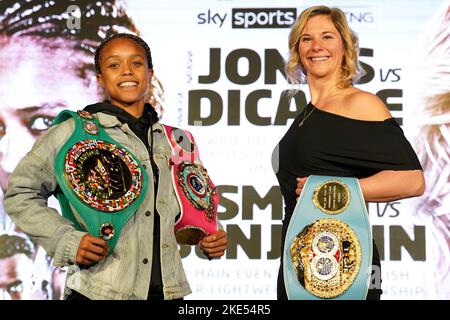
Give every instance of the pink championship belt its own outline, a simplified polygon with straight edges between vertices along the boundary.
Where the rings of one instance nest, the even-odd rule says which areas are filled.
[[[208,234],[214,234],[217,230],[217,212],[219,196],[214,185],[210,179],[208,173],[199,160],[199,152],[191,133],[181,129],[164,125],[166,135],[172,150],[172,156],[170,160],[172,179],[181,210],[180,216],[177,219],[174,228],[175,236],[179,244],[195,245]]]

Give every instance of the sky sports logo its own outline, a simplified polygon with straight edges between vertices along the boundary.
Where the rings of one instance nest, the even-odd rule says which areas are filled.
[[[232,8],[232,28],[235,29],[269,28],[290,28],[295,22],[297,15],[297,8]]]

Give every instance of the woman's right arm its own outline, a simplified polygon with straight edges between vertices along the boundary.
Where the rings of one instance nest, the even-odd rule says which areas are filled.
[[[54,163],[57,152],[62,145],[70,136],[73,131],[73,122],[69,120],[58,126],[51,128],[44,136],[37,140],[32,149],[19,163],[9,178],[8,188],[4,198],[5,209],[17,226],[23,231],[44,247],[47,253],[54,258],[53,262],[55,266],[63,266],[75,263],[79,242],[86,232],[77,231],[71,222],[60,215],[57,210],[48,207],[48,199],[57,187],[57,183],[54,173]]]

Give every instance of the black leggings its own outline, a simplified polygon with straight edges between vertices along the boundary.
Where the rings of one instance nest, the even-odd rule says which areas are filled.
[[[71,293],[65,297],[65,300],[90,300],[90,299],[76,291],[71,289]]]

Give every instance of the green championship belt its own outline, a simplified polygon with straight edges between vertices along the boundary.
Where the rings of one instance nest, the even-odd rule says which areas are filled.
[[[350,299],[355,300],[366,299],[370,280],[372,265],[372,235],[365,202],[357,179],[331,176],[317,176],[311,175],[304,186],[295,208],[286,233],[283,256],[283,273],[288,299],[296,300],[313,299]]]
[[[75,122],[74,132],[61,148],[56,157],[55,164],[55,173],[58,184],[62,191],[56,194],[60,204],[63,216],[73,222],[78,230],[86,231],[107,241],[110,248],[108,254],[113,252],[123,226],[137,210],[145,197],[148,186],[146,173],[137,158],[122,146],[113,140],[99,124],[98,120],[88,112],[84,111],[75,112],[64,110],[55,119],[53,123],[58,124],[72,117]]]

